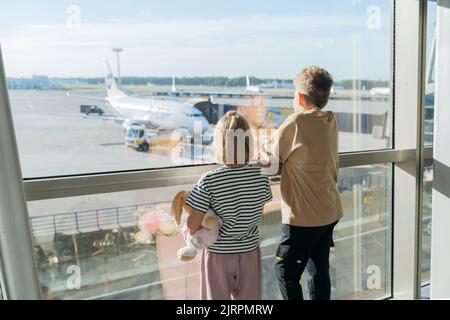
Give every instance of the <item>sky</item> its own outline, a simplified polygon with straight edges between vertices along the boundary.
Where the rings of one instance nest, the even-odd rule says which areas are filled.
[[[110,48],[117,47],[123,48],[120,58],[122,76],[222,76],[235,77],[247,75],[258,77],[292,79],[304,66],[319,65],[328,69],[336,79],[352,79],[389,80],[391,67],[391,0],[370,1],[366,0],[219,0],[165,1],[123,0],[115,1],[15,0],[2,4],[0,15],[0,39],[7,77],[28,77],[34,74],[43,74],[54,77],[99,77],[104,75],[104,58],[109,59],[115,71],[116,59]]]

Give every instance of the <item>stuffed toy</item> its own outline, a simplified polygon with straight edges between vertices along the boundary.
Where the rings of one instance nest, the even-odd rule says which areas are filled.
[[[169,236],[173,235],[177,233],[177,227],[175,222],[173,218],[168,214],[159,210],[151,210],[144,208],[142,208],[137,211],[138,217],[138,226],[140,231],[135,234],[134,238],[136,242],[142,244],[146,244],[150,243],[153,235],[160,233],[164,235]]]
[[[185,222],[182,230],[182,234],[187,246],[182,248],[177,252],[177,256],[180,261],[187,262],[194,259],[198,250],[206,248],[211,245],[218,239],[219,229],[222,223],[221,219],[217,217],[214,211],[210,208],[206,213],[201,224],[200,228],[193,233],[189,229]],[[186,204],[185,203],[190,193],[186,191],[180,191],[175,196],[172,203],[172,216],[173,214],[178,228],[180,226],[183,209],[185,209]]]

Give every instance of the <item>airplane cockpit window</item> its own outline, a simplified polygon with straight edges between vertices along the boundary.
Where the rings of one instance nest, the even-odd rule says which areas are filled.
[[[138,135],[139,131],[136,129],[130,129],[128,132],[128,136],[134,138],[136,138]]]

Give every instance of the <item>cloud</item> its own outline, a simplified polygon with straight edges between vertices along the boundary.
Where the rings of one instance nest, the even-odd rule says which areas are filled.
[[[66,24],[36,25],[28,25],[9,32],[3,36],[3,45],[7,71],[11,76],[38,74],[47,74],[53,76],[102,76],[101,59],[106,56],[112,57],[111,48],[118,46],[123,47],[122,61],[124,74],[142,76],[175,74],[188,76],[199,75],[222,75],[233,76],[247,74],[271,77],[290,77],[302,62],[329,56],[328,50],[333,50],[336,55],[347,54],[352,33],[365,32],[365,15],[309,14],[283,14],[275,15],[257,14],[215,19],[159,19],[150,17],[134,19],[118,19],[100,23],[81,23],[79,30],[71,30]]]

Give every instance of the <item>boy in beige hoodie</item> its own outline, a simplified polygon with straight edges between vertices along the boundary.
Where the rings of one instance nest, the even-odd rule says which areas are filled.
[[[314,291],[309,294],[315,299],[330,299],[329,255],[333,229],[343,214],[341,202],[337,188],[339,163],[338,146],[338,127],[333,113],[321,111],[327,104],[333,82],[331,75],[324,69],[313,66],[303,70],[295,79],[294,113],[286,119],[269,141],[260,148],[257,158],[263,163],[278,163],[281,167],[281,183],[282,238],[276,253],[276,272],[283,299],[303,299],[302,290],[299,282],[302,274],[309,260],[313,262],[316,270],[312,280]]]

